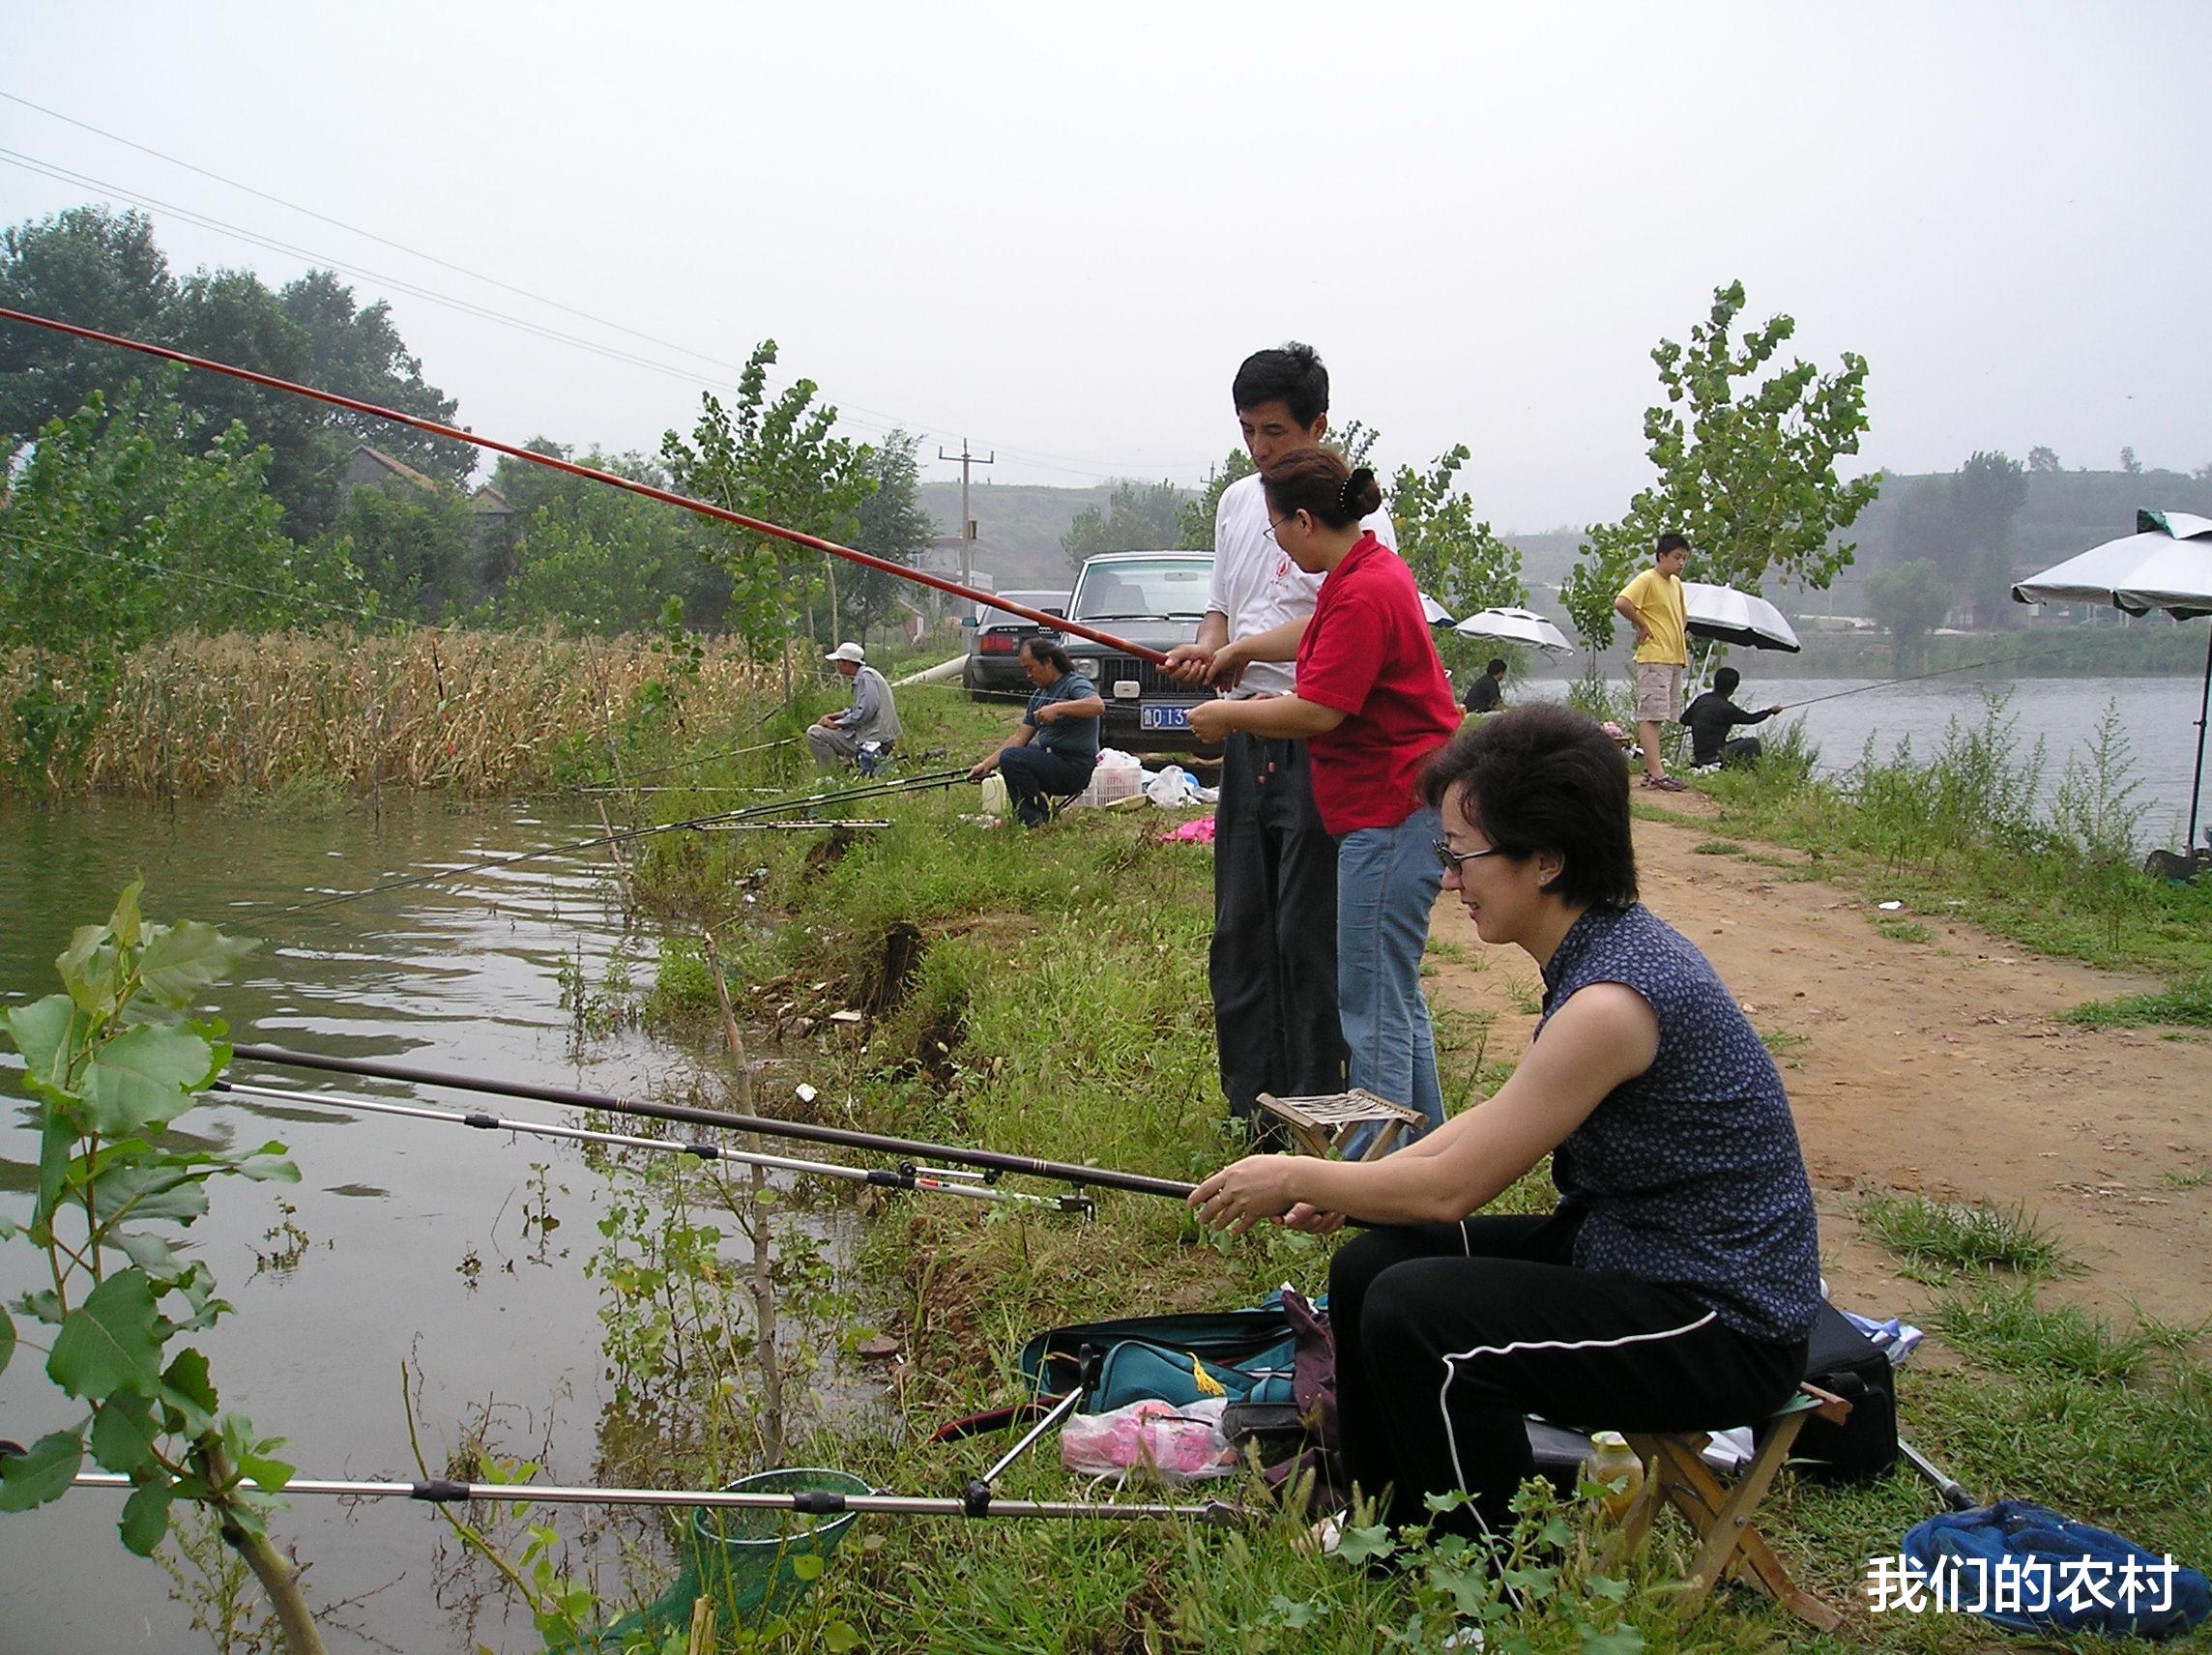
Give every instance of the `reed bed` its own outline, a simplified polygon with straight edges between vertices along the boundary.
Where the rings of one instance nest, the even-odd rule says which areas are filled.
[[[268,791],[312,778],[356,791],[397,785],[480,797],[544,783],[559,754],[583,742],[611,741],[646,721],[704,719],[717,729],[776,696],[781,679],[772,666],[749,663],[736,645],[709,644],[694,672],[679,673],[651,638],[598,640],[488,631],[417,631],[392,635],[331,633],[179,635],[138,651],[123,661],[98,727],[75,764],[42,778],[52,789],[163,797]],[[41,780],[23,773],[22,732],[12,718],[0,730],[0,787]],[[37,663],[28,651],[0,656],[0,707],[10,706],[31,682]]]

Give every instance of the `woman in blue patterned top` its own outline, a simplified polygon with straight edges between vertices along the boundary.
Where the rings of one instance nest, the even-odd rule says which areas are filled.
[[[1613,742],[1591,721],[1562,707],[1531,704],[1480,722],[1441,752],[1423,775],[1424,798],[1442,808],[1445,875],[1485,943],[1517,944],[1539,965],[1546,990],[1536,1037],[1515,1074],[1495,1096],[1382,1162],[1348,1163],[1295,1156],[1249,1156],[1209,1177],[1190,1198],[1206,1222],[1238,1233],[1262,1218],[1323,1232],[1353,1216],[1374,1227],[1338,1252],[1329,1278],[1346,1468],[1366,1493],[1391,1489],[1390,1521],[1429,1523],[1422,1495],[1465,1490],[1472,1504],[1437,1521],[1444,1529],[1503,1531],[1513,1492],[1534,1469],[1522,1419],[1529,1413],[1588,1428],[1656,1431],[1709,1429],[1764,1418],[1794,1390],[1819,1298],[1814,1204],[1783,1085],[1762,1043],[1700,951],[1638,902],[1625,769]],[[1549,1153],[1559,1205],[1544,1216],[1472,1216]]]

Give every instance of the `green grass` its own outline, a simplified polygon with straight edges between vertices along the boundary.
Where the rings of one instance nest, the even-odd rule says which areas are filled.
[[[2071,1305],[2049,1306],[2039,1303],[2033,1282],[2009,1283],[1984,1279],[1943,1297],[1934,1314],[1936,1328],[1958,1351],[1994,1372],[2025,1377],[2048,1375],[2104,1383],[2133,1380],[2142,1375],[2155,1355],[2186,1348],[2202,1334],[2203,1328],[2175,1328],[2137,1312],[2135,1329],[2122,1333],[2108,1320]]]
[[[1932,942],[1934,933],[1926,926],[1915,921],[1903,919],[1887,915],[1877,915],[1870,917],[1870,925],[1879,936],[1901,943],[1918,944]]]
[[[2061,1245],[2020,1205],[2002,1209],[1981,1202],[1955,1204],[1939,1202],[1924,1196],[1870,1193],[1859,1204],[1860,1222],[1884,1246],[1911,1265],[1924,1270],[2006,1269],[2029,1275],[2050,1274],[2072,1266]]]
[[[2089,1002],[2062,1013],[2060,1020],[2084,1026],[2105,1028],[2166,1025],[2212,1029],[2212,973],[2165,992]]]
[[[1770,1055],[1778,1059],[1783,1058],[1800,1050],[1811,1043],[1810,1036],[1779,1029],[1761,1032],[1760,1038]]]
[[[1734,841],[1715,839],[1701,842],[1691,847],[1691,854],[1705,856],[1740,856],[1745,848]]]

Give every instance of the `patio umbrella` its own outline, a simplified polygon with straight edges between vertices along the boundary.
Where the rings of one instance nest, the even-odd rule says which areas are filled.
[[[1425,619],[1431,626],[1452,626],[1453,618],[1444,607],[1424,592],[1419,594]]]
[[[2108,541],[2013,586],[2012,596],[2020,602],[2082,601],[2108,603],[2136,616],[2159,609],[2179,620],[2212,614],[2212,519],[2177,512],[2138,511],[2136,534]],[[2204,686],[2197,727],[2198,732],[2185,854],[2195,858],[2208,712],[2212,708],[2212,636],[2208,636]]]
[[[1720,643],[1796,653],[1802,648],[1787,619],[1773,604],[1763,598],[1724,586],[1685,581],[1682,586],[1688,632],[1696,636]]]
[[[1453,629],[1462,636],[1523,644],[1552,653],[1565,653],[1572,648],[1565,636],[1551,621],[1532,611],[1518,608],[1500,607],[1481,610],[1460,621]]]

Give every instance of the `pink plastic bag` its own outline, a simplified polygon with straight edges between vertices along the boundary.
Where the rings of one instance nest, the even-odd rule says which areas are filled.
[[[1233,1475],[1237,1458],[1219,1429],[1227,1399],[1208,1398],[1180,1408],[1150,1398],[1104,1413],[1071,1415],[1061,1432],[1062,1457],[1066,1469],[1090,1476],[1147,1473],[1173,1484]]]

